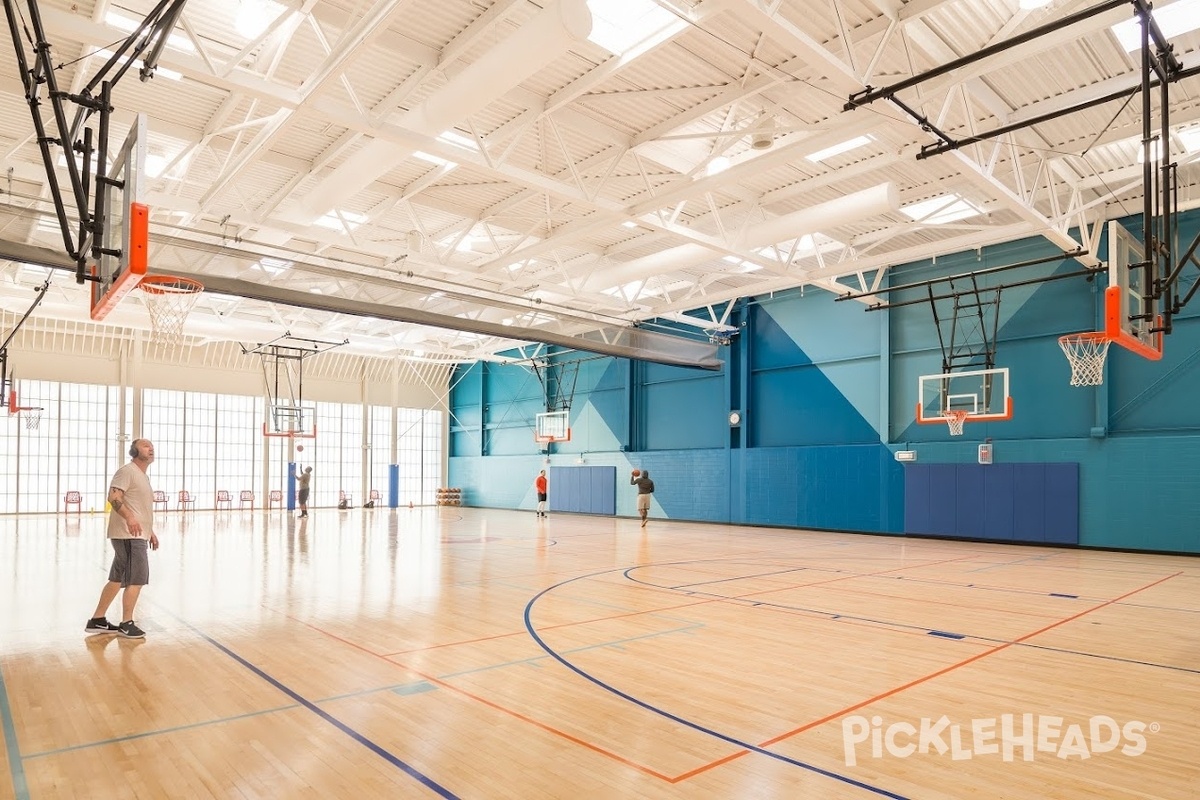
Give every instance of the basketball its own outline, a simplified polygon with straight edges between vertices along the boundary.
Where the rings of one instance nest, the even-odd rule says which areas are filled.
[[[636,478],[640,476],[641,472],[639,469],[633,469],[632,471],[632,475],[635,479]]]
[[[295,449],[296,449],[297,452],[301,452],[305,449],[303,445],[297,445]]]

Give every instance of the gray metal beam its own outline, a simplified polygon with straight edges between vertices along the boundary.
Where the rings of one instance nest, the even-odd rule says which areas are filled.
[[[723,363],[717,356],[717,345],[632,327],[602,326],[599,331],[583,336],[573,336],[532,328],[505,325],[406,308],[280,288],[238,279],[171,271],[176,275],[203,283],[207,292],[283,305],[361,317],[368,317],[508,339],[536,342],[604,355],[671,365],[720,370]],[[61,252],[0,239],[0,259],[8,259],[47,268],[75,271],[74,262]]]

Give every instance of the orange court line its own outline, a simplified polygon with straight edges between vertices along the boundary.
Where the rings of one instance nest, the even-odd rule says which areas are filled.
[[[1020,643],[1093,612],[1104,608],[1134,594],[1144,591],[1179,575],[1179,573],[1163,577],[1151,583],[1052,623],[1016,639],[996,646],[973,656],[848,707],[768,740],[760,745],[764,747],[808,730],[868,705],[945,674]]]
[[[1177,572],[1067,617],[1011,641],[996,646],[956,663],[914,680],[767,740],[757,746],[764,748],[831,721],[859,709],[989,656],[1093,612],[1117,603],[1127,598],[1185,573]],[[693,770],[685,776],[692,777],[747,754],[751,751],[742,750],[724,758]]]
[[[499,711],[648,775],[673,784],[736,759],[750,751],[743,751],[734,753],[673,778],[657,771],[525,715],[478,696],[362,646],[285,612],[281,612],[288,618],[306,626],[319,633],[369,655],[406,670],[429,682]],[[906,565],[872,573],[857,573],[842,575],[812,584],[801,584],[791,588],[823,584],[854,578],[888,573],[920,566],[928,566],[964,560],[971,556],[964,556],[945,560]],[[598,618],[587,622],[592,622],[651,613],[656,613],[738,598],[716,597],[665,608],[633,612],[612,617]],[[474,641],[485,641],[489,638],[502,638],[517,634],[503,634]],[[547,629],[570,626],[587,623],[564,623]],[[662,587],[644,586],[648,589],[662,589]],[[767,591],[781,591],[777,587]]]
[[[489,707],[578,745],[651,776],[667,782],[671,781],[670,777],[638,763],[544,723],[455,686],[407,665],[373,652],[355,643],[333,634],[319,627],[289,615],[284,615],[328,637],[374,657],[383,659],[392,665],[406,670],[431,683]]]

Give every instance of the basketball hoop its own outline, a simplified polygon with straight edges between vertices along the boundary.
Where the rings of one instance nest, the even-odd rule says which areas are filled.
[[[967,410],[957,409],[948,409],[944,414],[949,430],[950,436],[959,436],[963,434],[963,426],[968,414]]]
[[[1059,338],[1059,343],[1070,364],[1071,370],[1070,386],[1095,386],[1103,383],[1103,374],[1106,356],[1111,340],[1105,332],[1093,331],[1064,335]]]
[[[148,275],[138,285],[142,292],[151,318],[152,340],[165,345],[178,345],[182,338],[182,328],[187,317],[204,287],[199,281],[168,275]]]
[[[43,408],[23,408],[20,413],[24,420],[26,430],[38,430]]]

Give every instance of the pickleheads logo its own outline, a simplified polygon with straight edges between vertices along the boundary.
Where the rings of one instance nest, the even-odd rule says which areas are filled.
[[[1069,722],[1064,717],[1026,713],[1020,715],[1006,714],[999,717],[973,719],[964,724],[953,722],[945,715],[937,719],[923,718],[915,725],[907,721],[898,721],[885,725],[882,717],[849,716],[842,721],[843,742],[846,766],[856,766],[859,757],[868,751],[873,758],[891,757],[904,758],[917,754],[950,755],[952,760],[997,756],[1008,762],[1016,760],[1033,761],[1040,752],[1062,759],[1077,758],[1083,761],[1097,755],[1117,752],[1128,757],[1139,757],[1147,748],[1146,733],[1157,733],[1159,724],[1134,721],[1121,723],[1109,716],[1098,715],[1081,722]]]

